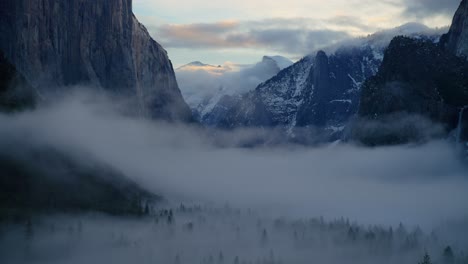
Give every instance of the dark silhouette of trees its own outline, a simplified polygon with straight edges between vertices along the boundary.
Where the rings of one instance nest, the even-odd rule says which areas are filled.
[[[267,244],[268,242],[268,234],[266,229],[263,229],[261,236],[261,240],[260,241],[261,245],[263,245],[263,246]]]
[[[33,239],[31,238],[34,236],[34,232],[32,220],[29,218],[28,218],[25,224],[25,236],[27,240]]]
[[[443,260],[444,264],[453,264],[455,261],[455,257],[452,248],[449,246],[448,246],[444,249],[443,254]]]
[[[426,252],[424,256],[423,255],[423,259],[420,263],[419,261],[419,264],[432,264],[431,258],[430,257],[428,253]]]

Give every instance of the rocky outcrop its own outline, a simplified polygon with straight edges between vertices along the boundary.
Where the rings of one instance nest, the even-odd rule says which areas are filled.
[[[35,92],[33,88],[29,85],[25,79],[16,69],[5,57],[0,50],[0,111],[7,112],[22,110],[26,108],[32,108],[35,104]]]
[[[227,63],[221,66],[217,66],[206,64],[196,61],[180,67],[176,71],[177,79],[183,95],[186,101],[192,109],[195,119],[206,126],[220,126],[228,111],[238,103],[234,103],[244,94],[254,90],[258,85],[274,76],[283,69],[290,66],[294,63],[285,57],[277,56],[264,56],[260,62],[250,65],[231,65]]]
[[[463,59],[456,56],[430,41],[401,37],[395,37],[385,53],[385,57],[377,75],[367,80],[362,89],[359,116],[368,121],[383,121],[387,124],[392,120],[388,119],[393,116],[395,120],[402,120],[402,116],[417,115],[437,124],[441,124],[446,132],[454,130],[458,125],[459,110],[468,103],[468,63]],[[373,136],[373,142],[366,142],[372,144],[392,144],[403,143],[417,139],[417,134],[426,132],[415,126],[410,134],[401,134],[397,136],[388,135],[387,140],[379,139]],[[358,128],[354,136],[366,141],[368,139],[359,137],[368,133]],[[414,126],[414,120],[407,119],[411,122],[406,125]]]
[[[327,119],[325,105],[332,100],[332,92],[329,59],[325,52],[319,51],[315,57],[315,65],[310,77],[311,78],[306,89],[307,97],[306,95],[305,100],[298,110],[298,114],[297,125],[302,126],[312,124],[325,125]]]
[[[77,85],[95,86],[135,101],[139,112],[145,116],[175,120],[191,120],[191,112],[183,100],[177,84],[172,65],[165,50],[151,38],[144,26],[139,23],[132,12],[132,0],[3,0],[0,4],[0,48],[11,62],[42,95],[63,91]]]
[[[463,0],[460,5],[455,15],[450,29],[448,33],[443,36],[441,40],[441,45],[446,49],[450,51],[458,56],[462,56],[468,59],[468,0]]]
[[[378,32],[365,38],[360,38],[328,48],[315,54],[307,56],[258,86],[255,90],[242,95],[224,97],[206,116],[210,122],[206,124],[223,128],[252,127],[260,127],[277,128],[285,132],[287,138],[295,140],[299,138],[310,137],[310,133],[321,140],[328,141],[340,139],[346,136],[348,122],[355,117],[359,108],[361,88],[366,79],[376,74],[382,62],[385,50],[396,35],[406,35],[428,40],[435,43],[439,41],[441,30],[432,30],[422,24],[410,23],[394,29]]]
[[[360,86],[366,78],[375,74],[381,62],[381,55],[384,48],[372,48],[369,44],[357,47],[349,47],[338,49],[329,56],[322,50],[315,55],[307,56],[292,66],[283,70],[271,79],[261,84],[253,91],[242,96],[224,98],[221,105],[215,107],[211,114],[219,112],[216,116],[222,117],[211,123],[224,128],[231,128],[247,126],[254,127],[282,127],[291,134],[297,134],[297,130],[308,127],[332,130],[329,134],[337,134],[334,132],[341,132],[343,126],[352,115],[356,114],[359,96]]]

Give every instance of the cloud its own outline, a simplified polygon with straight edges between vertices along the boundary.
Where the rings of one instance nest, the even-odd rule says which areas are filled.
[[[288,54],[296,54],[304,55],[314,50],[343,40],[351,37],[348,31],[342,29],[338,29],[340,25],[345,24],[345,20],[352,20],[352,17],[338,17],[335,19],[324,21],[303,18],[287,19],[270,19],[254,21],[233,21],[219,22],[208,24],[167,24],[151,28],[154,34],[163,45],[168,48],[214,49],[231,49],[248,48],[253,49],[258,48],[276,51]],[[358,31],[367,30],[371,28],[357,21],[354,23],[347,23],[347,27]],[[326,23],[337,26],[335,30],[332,26],[325,26]]]
[[[94,164],[105,164],[150,190],[165,196],[174,212],[174,220],[169,223],[167,215],[156,214],[142,218],[108,217],[94,214],[65,216],[61,215],[43,215],[21,223],[21,213],[12,224],[3,221],[0,227],[0,262],[5,263],[27,263],[36,262],[59,263],[242,263],[311,263],[345,263],[351,259],[364,263],[414,263],[426,249],[436,259],[447,245],[452,245],[457,257],[466,246],[468,183],[467,170],[447,143],[435,142],[417,147],[406,146],[368,149],[348,145],[308,148],[290,145],[278,145],[274,147],[240,148],[238,144],[259,138],[265,138],[274,133],[266,130],[210,131],[191,126],[153,122],[121,115],[115,109],[116,102],[94,93],[81,93],[40,106],[37,110],[11,115],[0,114],[0,153],[7,156],[26,151],[33,146],[37,149],[52,149],[83,162],[92,160]],[[350,239],[349,225],[340,217],[350,219],[350,224],[360,235]],[[388,236],[389,226],[397,227],[401,221],[409,232],[396,229]],[[189,206],[190,211],[176,210],[180,201]],[[428,233],[442,222],[444,228],[434,235]],[[422,226],[424,233],[412,233],[416,225]],[[202,209],[192,208],[191,205],[202,205]],[[59,171],[56,177],[68,175]],[[69,163],[63,171],[71,169]]]
[[[199,24],[177,25],[163,25],[157,28],[155,34],[161,38],[160,41],[165,47],[190,47],[194,48],[205,47],[221,47],[219,46],[229,47],[229,43],[225,41],[222,36],[239,28],[239,24],[235,22],[218,22],[211,24]]]
[[[201,104],[205,107],[214,106],[224,95],[239,95],[255,89],[261,83],[276,75],[281,69],[273,59],[265,59],[254,65],[237,65],[229,62],[225,63],[221,66],[217,66],[195,63],[195,65],[190,64],[182,67],[176,70],[176,74],[179,86],[185,99],[190,107],[203,111]]]
[[[460,4],[460,0],[404,0],[403,5],[405,6],[404,15],[421,19],[428,18],[432,16],[447,16],[452,17],[456,10]]]
[[[328,20],[329,23],[333,25],[339,26],[345,28],[353,28],[363,32],[371,32],[376,30],[376,27],[369,24],[364,21],[360,18],[355,16],[348,16],[343,15],[339,16],[336,16],[329,19]]]
[[[302,216],[349,217],[366,224],[396,224],[400,222],[433,226],[444,220],[466,216],[468,193],[467,169],[458,159],[452,147],[441,141],[417,147],[406,146],[370,149],[347,145],[331,147],[306,148],[292,145],[278,145],[274,147],[242,148],[236,147],[257,138],[266,138],[274,132],[263,130],[242,130],[230,132],[213,131],[177,124],[156,123],[122,116],[109,108],[109,100],[98,100],[95,94],[86,96],[72,97],[32,112],[0,116],[0,143],[22,142],[14,147],[19,150],[32,144],[48,147],[67,153],[75,153],[74,157],[86,156],[113,167],[142,185],[172,201],[182,200],[211,202],[217,204],[229,203],[246,208],[271,208],[275,213]],[[2,147],[0,151],[9,151]]]
[[[178,67],[190,61],[203,60],[212,63],[229,60],[244,63],[251,63],[260,56],[274,53],[298,59],[315,49],[334,43],[350,36],[364,36],[382,30],[396,27],[409,22],[423,23],[431,27],[443,27],[449,25],[456,7],[457,0],[414,0],[330,0],[325,2],[317,0],[292,0],[287,3],[258,0],[220,1],[197,0],[170,2],[143,0],[134,0],[135,13],[149,29],[153,37],[167,48],[171,58]],[[326,38],[320,42],[317,31],[321,31]]]

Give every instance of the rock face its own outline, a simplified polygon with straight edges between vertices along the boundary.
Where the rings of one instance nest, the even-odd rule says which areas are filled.
[[[397,36],[391,43],[387,50],[382,64],[377,75],[367,80],[363,87],[359,112],[360,117],[370,120],[388,122],[389,116],[396,116],[398,120],[404,115],[418,115],[438,124],[442,124],[446,132],[453,130],[458,127],[458,119],[460,110],[463,106],[468,105],[468,63],[462,58],[456,56],[430,41]],[[388,135],[387,139],[379,139],[375,142],[368,142],[372,144],[387,144],[403,143],[417,140],[420,128],[415,127],[409,135],[404,133],[397,136]],[[357,135],[367,134],[360,131]],[[408,125],[413,126],[414,122]]]
[[[468,0],[463,0],[460,5],[455,15],[449,32],[442,37],[441,42],[442,46],[446,49],[452,52],[458,56],[462,56],[468,59]]]
[[[0,48],[12,63],[41,94],[60,91],[75,85],[88,85],[95,86],[127,98],[134,98],[139,112],[152,118],[162,118],[180,120],[191,120],[190,110],[183,100],[176,81],[172,65],[165,50],[151,38],[144,26],[139,23],[132,12],[132,0],[3,0],[0,4]]]
[[[320,51],[313,55],[307,56],[293,65],[281,71],[277,75],[258,86],[254,91],[241,95],[223,97],[207,116],[211,118],[210,124],[221,128],[254,127],[274,127],[283,129],[288,136],[296,140],[304,133],[306,137],[310,137],[310,131],[321,140],[336,140],[343,136],[350,119],[356,115],[360,101],[361,88],[366,79],[376,74],[382,62],[384,52],[390,42],[395,35],[407,35],[438,42],[440,35],[439,31],[431,30],[423,25],[412,23],[393,29],[376,33],[372,35]]]
[[[293,130],[311,127],[329,130],[331,134],[341,131],[348,119],[356,112],[358,103],[360,86],[366,78],[375,74],[381,62],[383,47],[375,47],[367,42],[361,46],[343,47],[327,55],[324,51],[320,51],[315,55],[308,56],[280,72],[272,78],[261,84],[253,91],[241,96],[224,97],[209,115],[220,117],[212,124],[225,128],[231,128],[247,126],[254,127],[281,127],[291,135],[296,134]]]
[[[194,112],[200,122],[209,126],[218,126],[219,122],[224,119],[226,113],[223,109],[227,110],[230,109],[239,103],[238,101],[242,96],[244,94],[254,90],[261,83],[269,79],[279,73],[285,67],[292,65],[292,61],[288,66],[286,59],[278,56],[274,57],[264,56],[260,62],[250,67],[241,70],[240,72],[231,74],[229,81],[230,82],[240,86],[236,88],[231,85],[227,86],[221,86],[219,90],[209,98],[205,98],[196,108]]]
[[[16,69],[5,57],[0,50],[0,111],[4,111],[8,112],[26,109],[35,106],[35,92],[33,88],[29,85],[25,79]]]
[[[255,89],[258,85],[274,76],[283,69],[290,66],[294,63],[285,57],[277,56],[265,56],[258,63],[250,65],[232,65],[228,63],[218,66],[209,65],[199,62],[192,62],[177,69],[176,74],[180,88],[185,99],[191,108],[195,118],[201,123],[208,126],[216,126],[219,120],[223,119],[225,114],[221,108],[233,107],[230,105],[225,105],[231,98],[235,100],[238,97]]]
[[[328,130],[338,130],[356,111],[358,103],[358,95],[361,83],[367,78],[375,74],[380,63],[383,50],[379,48],[373,48],[370,44],[357,47],[342,47],[328,56],[324,51],[320,51],[314,56],[304,59],[301,63],[307,64],[297,68],[297,81],[288,83],[282,80],[276,84],[273,79],[258,87],[259,96],[267,111],[272,113],[271,117],[273,122],[291,129],[311,126]],[[289,102],[286,113],[281,105],[284,101]],[[290,76],[281,75],[287,80]],[[277,89],[278,84],[284,88]],[[279,97],[272,96],[276,94]]]

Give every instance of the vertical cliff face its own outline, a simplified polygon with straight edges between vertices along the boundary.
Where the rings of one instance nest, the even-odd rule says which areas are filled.
[[[134,98],[139,112],[153,118],[163,118],[175,120],[190,120],[191,112],[183,100],[176,81],[172,65],[165,50],[151,38],[144,26],[139,23],[132,13],[132,0],[3,0],[0,4],[0,49],[4,51],[5,55],[37,90],[44,94],[75,85],[92,85],[128,98]]]
[[[307,95],[304,102],[298,110],[298,114],[297,125],[302,126],[313,124],[320,126],[325,125],[326,117],[325,104],[331,100],[331,95],[329,61],[328,57],[325,52],[319,51],[315,58],[315,65],[309,76],[311,79],[306,89]]]
[[[468,58],[468,0],[463,0],[460,5],[460,6],[455,14],[451,27],[448,33],[443,36],[441,40],[441,44],[448,50],[452,52],[458,56],[463,56]]]
[[[34,89],[30,86],[24,78],[9,61],[5,58],[4,54],[0,50],[0,112],[8,112],[20,110],[27,108],[33,107],[35,103],[35,93]]]
[[[466,74],[468,70],[468,63],[462,58],[458,57],[430,41],[401,37],[395,37],[386,51],[385,57],[377,75],[368,79],[363,86],[360,102],[359,115],[367,120],[388,123],[397,120],[403,120],[405,116],[421,116],[444,127],[447,133],[457,128],[460,109],[468,104],[468,78]],[[427,131],[414,122],[408,119],[411,123],[405,124],[406,128],[412,128],[407,131],[401,129],[395,130],[395,134],[390,134],[385,126],[368,138],[368,131],[358,128],[355,133],[356,138],[366,143],[373,144],[396,144],[419,140]],[[382,136],[383,132],[388,134]]]

